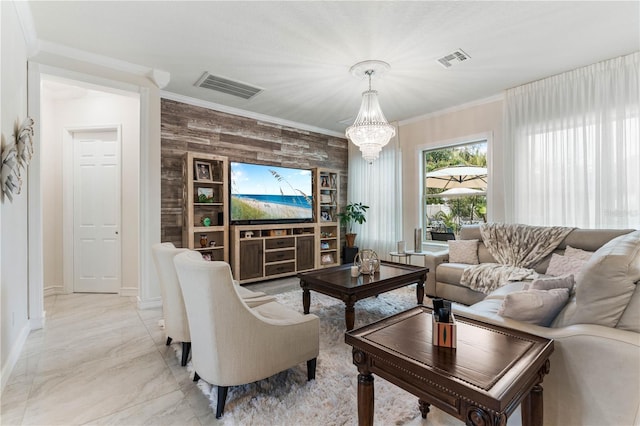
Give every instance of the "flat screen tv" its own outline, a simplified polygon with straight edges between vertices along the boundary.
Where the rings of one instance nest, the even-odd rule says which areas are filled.
[[[312,174],[311,170],[236,162],[231,162],[230,167],[230,221],[235,224],[292,223],[313,221]]]

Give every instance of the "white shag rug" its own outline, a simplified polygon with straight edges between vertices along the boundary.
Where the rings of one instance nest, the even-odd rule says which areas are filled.
[[[344,343],[345,324],[343,302],[312,291],[310,312],[320,317],[320,352],[317,359],[316,380],[307,382],[306,362],[258,382],[229,388],[223,417],[219,420],[222,425],[314,426],[339,425],[357,425],[357,368],[353,365],[351,347]],[[464,424],[432,406],[426,420],[421,418],[416,397],[379,377],[374,374],[374,424],[379,425],[459,425]],[[356,328],[416,306],[415,286],[413,285],[356,302]],[[277,301],[302,313],[302,289],[276,295]],[[197,385],[209,399],[214,413],[217,403],[217,388],[200,379]],[[177,357],[181,358],[181,344],[173,344]],[[193,368],[190,361],[186,367],[193,378]]]

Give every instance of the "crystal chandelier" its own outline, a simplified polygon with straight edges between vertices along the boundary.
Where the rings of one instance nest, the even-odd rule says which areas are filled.
[[[379,157],[379,154],[382,149],[396,133],[394,127],[388,123],[380,107],[377,97],[377,91],[371,89],[371,79],[374,74],[380,74],[388,69],[389,65],[385,62],[372,60],[361,62],[353,66],[350,71],[354,76],[361,77],[367,76],[369,80],[369,90],[363,92],[361,106],[357,117],[353,125],[349,126],[346,130],[346,136],[354,145],[358,146],[362,154],[363,159],[370,164]]]

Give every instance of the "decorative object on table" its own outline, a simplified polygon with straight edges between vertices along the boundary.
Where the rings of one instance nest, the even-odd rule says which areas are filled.
[[[414,242],[415,246],[414,251],[419,254],[422,250],[422,228],[416,228],[414,231]]]
[[[389,124],[381,110],[377,97],[377,91],[371,89],[371,81],[373,76],[379,77],[390,68],[389,64],[385,62],[377,60],[368,60],[356,64],[351,67],[350,73],[359,78],[368,77],[369,89],[362,94],[362,101],[358,115],[353,125],[349,126],[346,130],[346,136],[354,145],[358,146],[362,154],[363,159],[370,164],[379,157],[379,154],[382,149],[396,133],[394,126]]]
[[[211,164],[207,162],[199,161],[194,161],[195,167],[195,180],[200,181],[212,181],[212,173]]]
[[[369,206],[364,205],[361,203],[350,203],[345,206],[344,211],[338,214],[342,226],[346,228],[345,238],[347,247],[354,247],[357,234],[353,233],[353,223],[363,224],[366,220],[365,214]]]
[[[197,189],[197,200],[195,200],[199,203],[213,203],[214,201],[214,197],[213,188],[200,187],[198,188]]]
[[[350,271],[351,277],[358,277],[360,273],[359,270],[358,266],[355,265],[350,267]]]
[[[455,318],[451,309],[451,302],[440,298],[432,299],[433,304],[432,327],[432,344],[436,346],[452,348],[456,348],[456,342],[457,338],[456,333],[456,327]]]
[[[21,175],[22,171],[26,171],[34,152],[33,147],[34,125],[34,121],[31,117],[27,117],[20,126],[15,125],[14,129],[13,140],[7,143],[4,137],[1,138],[0,172],[1,180],[2,193],[8,197],[9,201],[13,200],[12,193],[19,194],[21,190],[22,180]]]
[[[324,250],[328,250],[330,247],[329,242],[323,242],[325,241],[321,242],[321,249]]]
[[[206,227],[211,226],[211,219],[208,217],[203,217],[201,221],[202,225]]]
[[[206,234],[201,234],[200,236],[200,240],[199,240],[201,248],[206,248],[208,245],[208,238]]]
[[[397,244],[397,252],[401,254],[406,252],[406,245],[405,241],[398,241]]]
[[[363,249],[357,253],[354,261],[354,265],[358,267],[359,273],[367,275],[373,274],[379,271],[380,263],[377,253],[375,251],[368,249]]]

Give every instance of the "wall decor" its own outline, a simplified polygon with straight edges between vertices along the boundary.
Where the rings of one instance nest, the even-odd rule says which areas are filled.
[[[12,140],[7,142],[3,135],[1,139],[0,172],[2,194],[7,197],[9,201],[13,201],[13,194],[19,194],[21,190],[22,180],[21,175],[22,171],[26,171],[34,152],[33,146],[34,126],[35,122],[31,117],[27,117],[19,127],[16,123]]]

